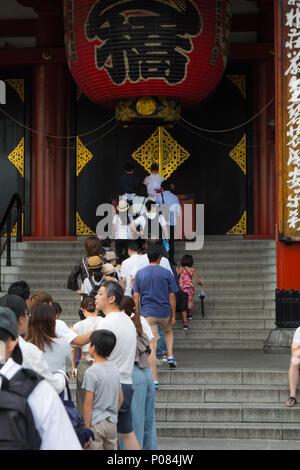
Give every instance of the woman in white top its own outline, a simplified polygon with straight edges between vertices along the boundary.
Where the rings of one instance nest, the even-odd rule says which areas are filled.
[[[126,200],[121,199],[117,207],[117,213],[114,217],[112,223],[112,234],[115,241],[115,247],[118,263],[121,264],[123,260],[128,257],[128,240],[131,239],[129,226],[133,219],[129,212],[129,205]]]
[[[154,163],[150,166],[151,174],[145,178],[143,183],[146,184],[149,198],[155,200],[157,196],[161,191],[161,184],[164,180],[164,177],[163,177],[158,173],[159,169],[158,165]]]
[[[81,309],[85,317],[85,319],[74,324],[72,329],[79,335],[89,333],[101,328],[102,317],[98,316],[98,309],[96,309],[95,301],[95,297],[87,296],[81,301]],[[85,390],[82,389],[82,384],[85,371],[89,368],[93,360],[89,354],[89,343],[81,347],[81,358],[78,364],[77,373],[75,371],[75,354],[76,348],[72,348],[72,355],[71,359],[72,363],[72,375],[74,379],[76,375],[76,405],[79,411],[83,414],[83,406],[85,395]]]
[[[144,214],[146,211],[146,207],[145,205],[148,200],[147,186],[145,184],[141,184],[137,189],[137,190],[136,194],[132,200],[132,204],[131,209],[133,218],[135,218],[139,216]]]
[[[59,370],[66,371],[67,365],[70,361],[70,346],[68,341],[62,337],[57,337],[55,332],[56,326],[56,312],[53,306],[46,304],[37,304],[32,307],[25,340],[35,345],[43,352],[43,356],[45,360],[52,372]]]

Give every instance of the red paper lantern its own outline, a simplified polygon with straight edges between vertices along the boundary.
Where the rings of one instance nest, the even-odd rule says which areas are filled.
[[[215,88],[223,73],[227,62],[231,19],[230,0],[65,0],[65,40],[70,70],[79,88],[94,102],[106,106],[113,106],[122,98],[130,98],[142,96],[163,96],[177,98],[182,106],[190,105],[203,99]]]

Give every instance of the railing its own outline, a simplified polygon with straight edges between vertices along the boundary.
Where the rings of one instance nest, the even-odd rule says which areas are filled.
[[[12,230],[17,222],[16,242],[22,242],[22,217],[23,207],[21,198],[19,194],[15,193],[12,197],[6,210],[0,222],[0,292],[1,290],[1,265],[2,255],[6,247],[6,266],[11,266],[11,244]],[[2,233],[6,226],[6,241],[2,247]],[[12,222],[12,212],[16,209],[16,214],[14,219]]]

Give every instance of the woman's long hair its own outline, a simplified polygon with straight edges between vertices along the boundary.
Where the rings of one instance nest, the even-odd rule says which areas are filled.
[[[141,324],[140,315],[136,310],[135,304],[133,300],[130,296],[123,296],[123,298],[119,307],[121,311],[122,310],[131,318],[135,326],[139,336],[143,336],[143,329]]]
[[[56,338],[55,332],[56,322],[56,313],[54,307],[48,304],[35,304],[31,310],[31,315],[29,319],[28,327],[26,335],[25,340],[33,344],[38,347],[41,351],[45,352],[45,345],[51,348],[51,344],[54,338]]]

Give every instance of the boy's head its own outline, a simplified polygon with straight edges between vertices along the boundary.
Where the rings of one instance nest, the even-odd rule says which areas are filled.
[[[125,164],[124,167],[124,172],[127,173],[133,173],[134,169],[134,165],[131,163],[129,162]]]
[[[104,330],[97,330],[92,333],[90,339],[90,345],[89,352],[94,359],[95,355],[105,358],[109,357],[113,350],[116,344],[116,337],[114,333],[108,330],[102,329]]]
[[[8,290],[8,294],[11,295],[17,295],[23,298],[23,299],[27,304],[29,303],[30,295],[30,290],[29,286],[26,281],[20,280],[22,281],[17,281],[11,284]]]

